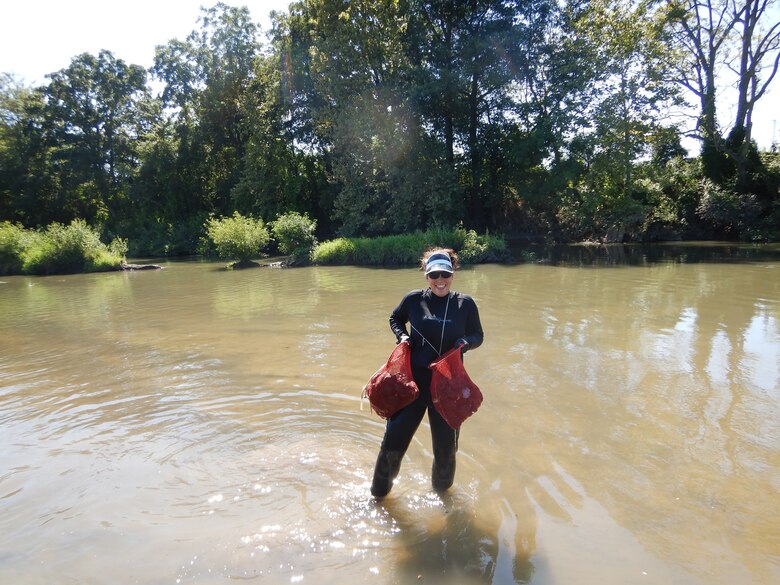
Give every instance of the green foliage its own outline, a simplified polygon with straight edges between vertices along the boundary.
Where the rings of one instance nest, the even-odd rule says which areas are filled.
[[[759,210],[755,195],[736,192],[733,188],[719,185],[708,179],[703,179],[701,187],[702,194],[697,211],[699,217],[710,224],[721,235],[733,237],[754,224]]]
[[[650,137],[650,145],[652,153],[652,160],[655,165],[664,165],[673,160],[677,159],[681,159],[687,156],[687,151],[682,145],[681,135],[678,127],[662,127],[656,129],[655,134]]]
[[[470,230],[465,233],[461,247],[458,252],[460,260],[465,264],[474,264],[497,261],[506,255],[507,251],[506,242],[501,238],[487,234],[480,236],[474,230]]]
[[[234,212],[233,217],[213,218],[208,219],[205,224],[206,233],[216,252],[217,256],[223,259],[235,260],[239,262],[246,262],[261,255],[262,249],[269,243],[270,235],[262,219],[257,219],[242,216],[239,212]]]
[[[745,232],[745,239],[758,242],[776,242],[780,241],[780,198],[777,198],[769,207],[764,215],[756,225],[746,227]]]
[[[271,223],[271,229],[274,236],[282,253],[290,256],[290,263],[303,263],[308,261],[311,253],[317,242],[315,234],[316,226],[316,221],[311,220],[307,215],[294,212],[290,212],[280,216],[276,221]]]
[[[116,239],[107,245],[101,242],[99,232],[90,226],[83,220],[77,219],[67,226],[54,222],[42,231],[25,230],[19,226],[5,222],[0,225],[0,273],[54,274],[105,271],[118,269],[127,251],[127,240]]]
[[[175,222],[152,216],[144,221],[142,217],[132,221],[120,223],[116,228],[119,233],[128,234],[130,238],[129,254],[134,257],[145,256],[181,256],[202,253],[213,253],[209,248],[209,243],[205,236],[204,225],[209,216],[203,213],[188,217],[181,217]]]
[[[426,162],[416,149],[416,127],[409,127],[404,105],[397,104],[397,96],[388,92],[380,92],[380,99],[355,97],[336,120],[334,131],[334,174],[342,185],[335,201],[334,210],[341,227],[339,231],[345,235],[382,235],[425,227],[424,209],[425,199],[418,194],[428,192],[422,170]]]
[[[251,112],[249,108],[253,101],[248,89],[253,78],[255,62],[259,52],[258,26],[252,22],[248,7],[233,7],[221,2],[210,8],[202,8],[199,20],[200,27],[190,33],[185,41],[174,39],[166,45],[157,47],[152,72],[164,85],[161,98],[164,104],[169,107],[169,123],[172,128],[176,150],[174,182],[168,186],[169,195],[177,204],[178,211],[186,216],[193,216],[201,212],[220,214],[229,213],[232,192],[240,180],[251,127],[248,123]],[[166,215],[166,220],[173,221],[177,216]]]
[[[110,254],[107,247],[100,241],[99,233],[83,220],[77,219],[67,226],[57,223],[50,224],[36,246],[32,247],[25,256],[24,271],[39,274],[79,272],[92,272],[117,268],[123,257]]]
[[[60,186],[67,218],[84,218],[93,223],[103,223],[113,214],[118,214],[123,207],[126,191],[134,174],[138,153],[139,137],[148,121],[146,104],[150,99],[144,67],[129,65],[108,51],[100,51],[97,57],[87,53],[75,57],[68,67],[51,75],[51,82],[43,89],[42,130],[46,142],[57,145],[48,153],[53,161],[47,172],[54,174]]]
[[[18,274],[22,272],[23,257],[24,251],[30,246],[31,233],[18,224],[14,224],[8,221],[0,223],[0,274]]]
[[[312,261],[316,264],[330,265],[347,264],[384,266],[408,266],[417,264],[423,251],[432,247],[447,247],[455,249],[464,264],[496,261],[505,257],[507,252],[506,242],[503,238],[487,235],[481,236],[472,230],[458,228],[454,230],[434,229],[405,235],[385,236],[370,238],[339,238],[321,243],[312,252]]]
[[[119,238],[115,238],[107,245],[106,250],[109,256],[124,258],[126,258],[129,248],[129,244],[127,239]]]
[[[673,239],[680,236],[682,226],[679,216],[679,211],[677,203],[665,193],[660,182],[648,177],[637,180],[635,187],[635,196],[641,199],[644,203],[641,221],[629,234],[629,239],[641,241],[653,241]]]
[[[0,75],[0,218],[33,228],[80,218],[130,240],[132,255],[194,254],[202,238],[207,217],[281,217],[294,210],[315,222],[321,237],[350,236],[355,239],[326,242],[339,262],[404,263],[427,243],[413,235],[443,228],[468,260],[481,262],[496,252],[477,235],[488,230],[539,241],[598,239],[610,234],[633,239],[732,237],[763,240],[777,238],[778,163],[744,142],[750,134],[749,115],[726,138],[719,135],[713,87],[692,87],[713,109],[700,112],[703,157],[686,161],[677,129],[665,127],[664,111],[678,102],[669,60],[679,59],[686,74],[719,66],[719,61],[686,68],[691,49],[732,29],[729,21],[714,31],[696,17],[707,3],[502,1],[456,2],[412,2],[307,0],[274,17],[270,45],[262,47],[248,9],[219,3],[203,10],[194,31],[157,49],[152,72],[163,90],[154,98],[143,68],[120,61],[107,51],[79,55],[41,87],[24,87],[8,75]],[[305,260],[308,243],[289,247],[294,262]],[[412,239],[377,242],[360,238],[406,234]],[[756,105],[741,103],[740,117]]]
[[[357,247],[354,239],[342,237],[319,243],[312,252],[311,257],[312,262],[316,264],[345,265],[352,264],[356,256],[356,251]]]

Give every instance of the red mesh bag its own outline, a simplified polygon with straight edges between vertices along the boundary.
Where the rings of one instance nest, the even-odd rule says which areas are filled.
[[[363,389],[363,396],[368,398],[373,411],[383,418],[387,419],[404,407],[414,401],[419,395],[419,389],[413,378],[411,367],[411,350],[408,343],[402,342],[396,346],[384,366],[375,373]]]
[[[483,400],[481,391],[468,375],[463,364],[460,347],[447,351],[440,359],[429,366],[432,371],[431,390],[431,395],[434,406],[439,413],[452,428],[457,430],[467,418],[477,411]]]

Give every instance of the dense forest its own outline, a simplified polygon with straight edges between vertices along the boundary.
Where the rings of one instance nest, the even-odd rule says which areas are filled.
[[[221,4],[204,9],[190,36],[158,46],[150,70],[119,60],[108,50],[75,56],[67,68],[50,74],[45,86],[28,87],[6,74],[0,78],[0,220],[31,228],[82,220],[100,229],[106,238],[127,238],[132,255],[194,253],[209,218],[243,214],[270,222],[291,211],[315,219],[319,237],[393,235],[419,230],[458,227],[533,241],[714,239],[780,240],[780,155],[759,151],[752,139],[753,111],[776,75],[780,53],[780,25],[773,16],[774,0],[436,0],[301,0],[272,15],[272,28],[264,37],[247,9]],[[724,71],[729,74],[736,107],[719,110]],[[701,155],[690,156],[681,145],[689,138],[699,142]]]

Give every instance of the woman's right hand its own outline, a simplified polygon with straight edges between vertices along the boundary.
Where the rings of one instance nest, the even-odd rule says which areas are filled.
[[[464,338],[462,337],[458,339],[457,339],[454,345],[455,348],[461,347],[462,353],[464,353],[469,350],[470,345],[468,341]]]

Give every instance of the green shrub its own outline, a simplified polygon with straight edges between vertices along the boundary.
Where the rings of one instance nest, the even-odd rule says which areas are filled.
[[[108,244],[107,249],[108,253],[113,256],[117,256],[124,259],[126,256],[129,249],[129,245],[127,239],[119,238],[115,238]]]
[[[473,264],[497,261],[506,256],[507,250],[506,242],[503,239],[488,235],[479,236],[474,230],[470,230],[465,233],[458,255],[461,261],[465,264]]]
[[[87,272],[101,271],[117,269],[124,258],[124,254],[109,251],[108,247],[100,241],[99,232],[81,219],[75,219],[67,226],[57,223],[50,224],[46,229],[34,242],[24,260],[25,272],[40,274]],[[127,246],[113,244],[113,249],[122,252]]]
[[[38,249],[41,253],[30,256],[29,259],[35,259],[34,263],[26,262],[27,271],[39,274],[67,273],[85,272],[92,257],[97,255],[104,247],[100,240],[98,233],[94,230],[83,220],[77,219],[67,226],[57,223],[52,223],[46,228],[45,236],[39,243]]]
[[[118,238],[114,238],[108,245],[94,251],[87,259],[85,266],[87,272],[101,272],[105,271],[116,270],[117,266],[117,258],[121,262],[126,256],[128,249],[128,243],[126,239]]]
[[[26,230],[20,226],[5,222],[0,227],[0,272],[7,274],[27,273],[32,274],[51,274],[104,271],[118,269],[127,251],[127,242],[123,240],[115,240],[107,246],[101,242],[98,231],[90,226],[83,220],[77,219],[67,226],[57,223],[52,223],[43,231]]]
[[[269,243],[270,235],[262,219],[256,219],[249,217],[245,217],[236,211],[232,217],[222,218],[209,218],[205,224],[206,234],[213,245],[218,257],[243,263],[261,255],[261,251]]]
[[[356,246],[353,238],[337,238],[317,245],[312,252],[311,258],[314,263],[319,264],[342,265],[355,263],[355,258]]]
[[[30,234],[20,225],[7,222],[0,223],[0,274],[17,274],[22,272],[22,257],[30,241]]]
[[[714,229],[729,234],[737,232],[755,224],[759,209],[755,195],[738,193],[729,187],[718,185],[708,179],[702,179],[702,194],[697,211],[700,218],[711,225]]]
[[[278,241],[279,250],[284,254],[290,256],[290,263],[301,263],[308,262],[312,251],[317,243],[315,235],[316,221],[310,219],[307,215],[303,215],[297,212],[290,212],[280,216],[277,220],[271,223],[271,227],[274,237]]]

